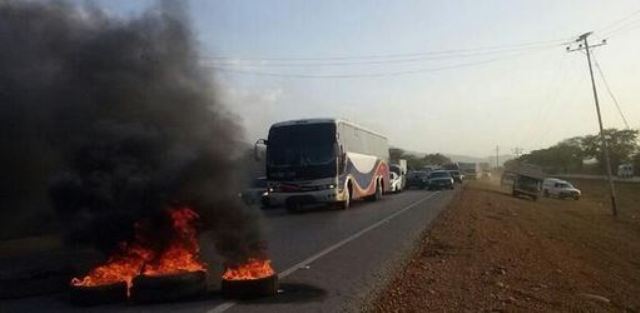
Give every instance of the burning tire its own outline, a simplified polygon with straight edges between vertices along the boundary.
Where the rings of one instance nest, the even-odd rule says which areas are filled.
[[[117,282],[109,285],[91,286],[85,286],[71,285],[69,296],[72,303],[77,305],[88,306],[113,303],[124,302],[127,300],[127,286],[126,282]]]
[[[231,299],[248,299],[271,296],[275,296],[277,294],[278,286],[278,278],[276,274],[258,279],[236,280],[230,280],[222,279],[222,294],[224,298]]]
[[[224,298],[243,299],[248,299],[269,296],[273,296],[277,294],[278,286],[278,278],[277,274],[270,265],[270,260],[266,259],[251,258],[246,263],[227,267],[222,277],[221,291]]]
[[[154,276],[140,275],[133,280],[133,286],[131,292],[131,300],[137,303],[145,303],[173,301],[194,298],[205,294],[207,289],[206,278],[206,272],[202,271],[196,271],[192,272],[187,272],[168,275]]]

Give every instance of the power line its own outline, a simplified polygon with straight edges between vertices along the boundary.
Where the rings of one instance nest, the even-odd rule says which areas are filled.
[[[372,59],[387,59],[406,58],[426,56],[432,56],[458,54],[481,52],[491,53],[496,52],[503,52],[506,50],[512,50],[532,48],[536,48],[536,46],[547,45],[554,43],[556,45],[563,45],[567,43],[568,38],[560,39],[540,41],[524,43],[505,45],[489,46],[473,48],[444,50],[427,51],[411,53],[386,54],[374,55],[346,56],[307,57],[296,57],[292,56],[286,57],[242,57],[220,56],[214,56],[206,57],[206,59],[213,60],[249,61],[285,61],[289,62],[306,61],[318,61]]]
[[[622,27],[614,32],[607,33],[607,37],[610,38],[616,36],[618,36],[633,30],[640,28],[640,19],[632,23],[631,23]]]
[[[592,54],[594,63],[604,84],[605,88],[613,101],[616,107],[618,112],[622,119],[627,129],[630,129],[629,125],[626,118],[622,111],[616,98],[612,92],[603,72],[594,54],[593,56]]]
[[[274,63],[270,62],[266,63],[248,64],[239,64],[236,62],[224,61],[226,62],[212,61],[207,61],[207,58],[204,58],[204,65],[221,66],[237,66],[242,65],[244,68],[249,67],[255,68],[268,67],[295,67],[340,66],[374,65],[392,64],[413,63],[436,60],[459,58],[471,58],[485,56],[496,55],[547,48],[561,46],[557,44],[549,45],[537,46],[525,48],[519,48],[491,51],[471,53],[442,55],[437,55],[396,59],[392,59],[384,60],[384,59],[352,61],[328,62],[322,62],[302,63],[298,62],[292,63]]]
[[[624,22],[631,18],[640,13],[640,9],[639,9],[635,11],[626,16],[615,21],[595,31],[598,32],[604,32],[606,29],[619,25]]]
[[[213,65],[205,65],[222,72],[242,74],[247,74],[259,76],[265,76],[289,78],[316,79],[329,78],[337,79],[340,78],[353,78],[376,77],[397,76],[435,72],[452,69],[476,66],[495,62],[524,55],[525,52],[505,57],[494,58],[477,62],[473,62],[463,63],[445,66],[427,68],[423,68],[412,70],[369,73],[341,74],[316,75],[304,74],[293,74],[269,72],[245,70],[239,70],[226,68]]]

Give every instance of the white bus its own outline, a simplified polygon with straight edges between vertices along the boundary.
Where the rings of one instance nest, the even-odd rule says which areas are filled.
[[[285,205],[289,211],[294,211],[308,204],[334,204],[343,209],[349,208],[353,199],[361,199],[378,200],[389,188],[389,161],[388,145],[386,137],[346,121],[338,119],[304,119],[277,123],[271,126],[267,140],[262,139],[256,142],[256,151],[259,144],[266,144],[266,172],[269,189],[268,201],[270,205]]]

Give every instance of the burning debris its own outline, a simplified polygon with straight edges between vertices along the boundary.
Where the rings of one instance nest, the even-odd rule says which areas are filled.
[[[47,190],[68,242],[93,246],[108,255],[107,261],[71,281],[74,292],[81,294],[107,292],[115,298],[144,294],[143,286],[178,286],[186,281],[204,282],[207,265],[200,259],[197,237],[202,230],[210,230],[218,252],[228,264],[248,264],[227,270],[224,281],[255,280],[276,276],[267,261],[259,261],[261,236],[257,215],[244,206],[238,197],[239,183],[240,128],[229,113],[217,101],[211,74],[200,67],[195,41],[181,7],[163,2],[156,8],[130,19],[115,18],[93,7],[77,7],[65,2],[1,1],[0,6],[0,46],[12,48],[0,50],[0,131],[10,139],[4,145],[3,163],[13,171],[3,177],[2,185],[18,184],[14,196],[22,194],[19,190]],[[25,199],[15,197],[1,207],[28,211],[32,206]],[[19,171],[36,168],[35,172],[23,173]]]
[[[222,292],[224,297],[229,298],[252,298],[264,296],[272,296],[277,294],[278,286],[277,274],[272,268],[268,259],[251,258],[247,263],[227,267],[222,277]]]
[[[199,260],[199,248],[196,237],[197,233],[194,224],[198,216],[194,211],[188,208],[169,210],[167,214],[171,217],[174,234],[171,237],[171,241],[164,251],[158,252],[144,245],[153,239],[144,237],[141,223],[137,224],[136,240],[130,243],[123,242],[117,252],[104,264],[93,269],[85,276],[81,278],[73,278],[71,282],[72,287],[83,287],[81,288],[115,285],[126,283],[126,295],[131,297],[131,290],[134,285],[134,280],[140,278],[144,279],[155,277],[180,275],[186,273],[203,272],[202,281],[205,282],[206,264]]]

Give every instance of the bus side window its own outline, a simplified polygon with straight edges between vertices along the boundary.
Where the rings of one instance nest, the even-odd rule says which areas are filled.
[[[346,153],[344,153],[344,149],[343,146],[336,143],[336,148],[338,172],[340,174],[344,172],[346,168],[346,162],[347,160]]]

